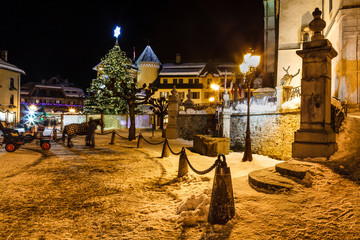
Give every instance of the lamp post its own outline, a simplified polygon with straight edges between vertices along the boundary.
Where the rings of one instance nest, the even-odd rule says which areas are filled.
[[[259,64],[260,60],[260,56],[253,56],[252,57],[250,53],[244,56],[244,61],[240,66],[240,71],[245,75],[245,79],[247,79],[248,97],[248,102],[247,100],[248,105],[247,112],[247,126],[245,142],[245,146],[243,158],[242,160],[243,162],[248,161],[252,161],[251,141],[250,134],[250,107],[251,81],[254,76],[255,70],[256,68]]]

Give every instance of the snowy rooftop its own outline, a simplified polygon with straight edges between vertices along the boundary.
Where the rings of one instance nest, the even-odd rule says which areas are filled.
[[[214,62],[208,61],[210,62],[186,63],[175,64],[173,63],[167,63],[162,65],[163,67],[159,75],[162,76],[199,76],[203,77],[208,74],[212,74],[214,76],[219,77],[217,76],[233,75],[237,69],[237,65],[233,63],[220,63]]]
[[[20,73],[25,75],[25,72],[21,69],[17,67],[16,66],[9,63],[1,59],[0,60],[0,68],[16,72]]]
[[[148,45],[141,54],[137,61],[136,60],[136,65],[141,62],[151,62],[160,63],[159,59],[157,57],[150,46]]]

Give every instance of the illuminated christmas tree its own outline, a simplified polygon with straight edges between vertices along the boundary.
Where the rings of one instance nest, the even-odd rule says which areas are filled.
[[[122,89],[120,85],[121,82],[128,83],[133,82],[134,77],[134,73],[131,67],[133,62],[127,57],[125,52],[120,49],[117,38],[120,33],[120,29],[118,27],[115,31],[116,42],[114,47],[109,51],[96,68],[98,71],[98,77],[92,83],[88,91],[90,95],[88,99],[85,101],[84,112],[89,113],[119,114],[128,112],[128,106],[126,100],[113,93],[115,92],[122,92]],[[112,90],[106,87],[112,78],[118,81],[112,86]]]

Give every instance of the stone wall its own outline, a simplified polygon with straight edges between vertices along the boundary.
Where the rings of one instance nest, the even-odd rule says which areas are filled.
[[[214,132],[215,134],[215,114],[182,114],[178,115],[178,122],[179,138],[182,138],[186,140],[193,140],[194,135],[202,134],[205,135],[213,135]]]
[[[292,143],[294,140],[294,132],[300,128],[300,111],[294,111],[292,112],[282,113],[262,114],[260,115],[254,114],[250,116],[250,127],[252,146],[252,152],[258,154],[268,156],[272,158],[284,160],[290,159],[292,154]],[[231,117],[231,131],[230,135],[231,141],[231,148],[238,151],[243,151],[245,139],[247,116],[242,114],[233,114]]]

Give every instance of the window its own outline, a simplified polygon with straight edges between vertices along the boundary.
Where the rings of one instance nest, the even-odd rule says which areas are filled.
[[[169,92],[160,92],[160,97],[168,98],[169,94]]]
[[[163,79],[163,84],[167,84],[168,83],[168,79]]]
[[[21,102],[25,103],[26,101],[26,99],[22,98],[21,97]]]
[[[333,3],[332,0],[329,0],[329,13],[330,13],[333,7]]]
[[[15,86],[15,82],[14,78],[11,77],[10,80],[10,84],[9,82],[10,86],[10,90],[15,90],[16,89]]]
[[[204,99],[209,99],[210,97],[214,97],[214,93],[212,92],[205,92],[204,95]]]
[[[189,79],[189,84],[193,84],[193,79]]]
[[[183,84],[183,79],[179,79],[179,84]]]
[[[10,98],[10,105],[14,105],[14,95],[11,95]]]
[[[39,104],[37,103],[40,103],[39,99],[37,99],[36,98],[35,103]]]
[[[173,79],[173,84],[177,84],[177,79]]]
[[[200,92],[191,92],[192,95],[192,99],[200,99]]]
[[[199,79],[195,79],[195,84],[199,84]]]
[[[185,92],[179,92],[178,95],[179,93],[179,98],[182,99],[184,99],[185,95]]]
[[[56,104],[60,104],[62,102],[58,100],[55,101]]]

